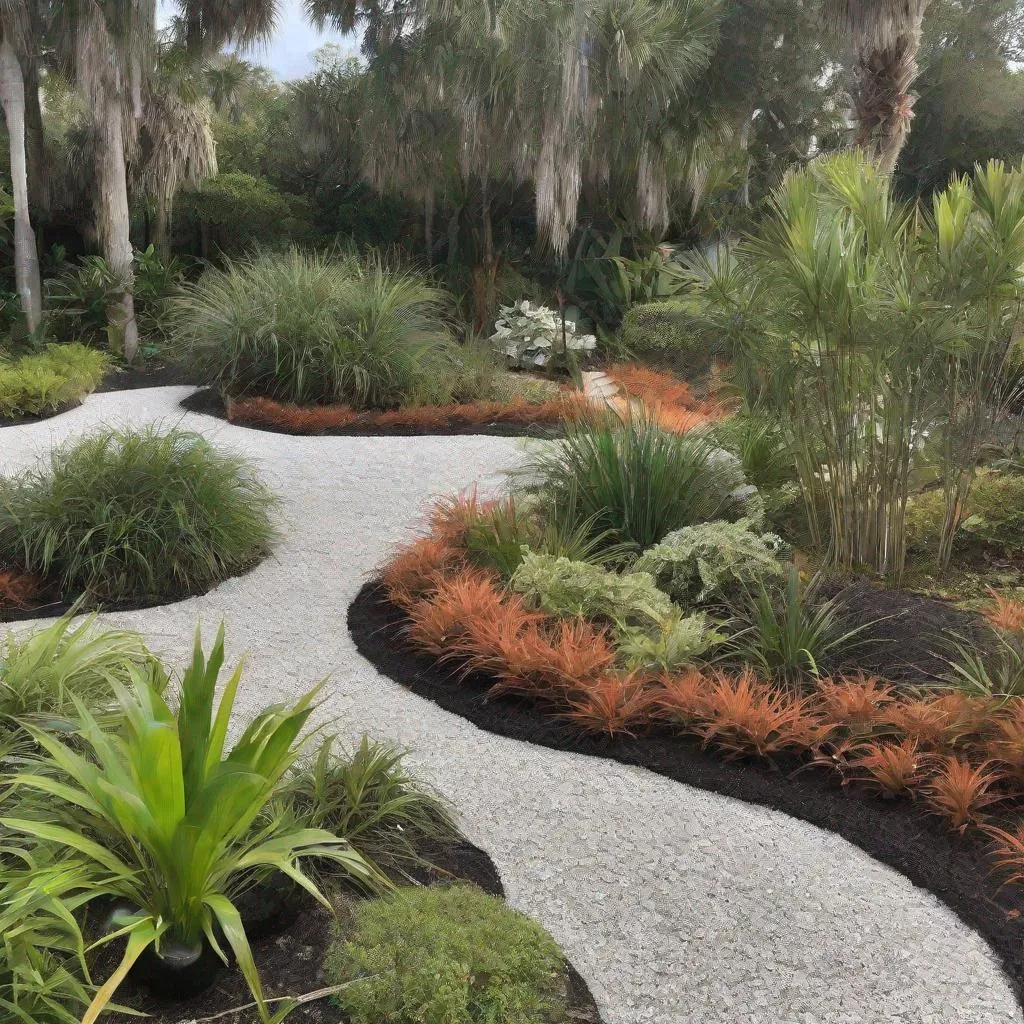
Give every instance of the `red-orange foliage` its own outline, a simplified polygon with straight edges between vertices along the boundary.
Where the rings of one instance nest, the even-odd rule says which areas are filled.
[[[1024,821],[1013,832],[992,826],[983,826],[994,842],[993,855],[997,868],[1008,873],[1007,883],[1024,882]]]
[[[659,404],[686,407],[691,407],[695,400],[689,385],[669,374],[658,371],[638,363],[619,363],[609,367],[606,372],[629,396],[641,399],[645,404],[652,405]]]
[[[685,727],[689,726],[708,714],[707,694],[713,686],[713,679],[698,668],[689,668],[678,674],[665,674],[657,678],[658,686],[652,690],[652,705],[655,716],[667,722]]]
[[[892,701],[893,687],[877,678],[865,674],[837,679],[822,678],[817,681],[817,698],[829,720],[857,731],[869,730],[879,722],[883,708]]]
[[[652,694],[645,678],[636,672],[628,674],[610,673],[589,681],[578,687],[568,702],[568,708],[562,716],[586,733],[607,733],[610,737],[622,733],[633,736],[635,730],[651,722]]]
[[[706,698],[708,721],[697,728],[706,746],[713,743],[731,756],[755,754],[764,758],[788,748],[813,747],[824,741],[833,729],[811,707],[809,700],[763,682],[750,669],[745,669],[735,677],[721,672],[715,674],[714,683]]]
[[[406,609],[433,586],[438,575],[459,569],[463,564],[462,556],[457,550],[435,537],[429,536],[420,538],[404,547],[386,564],[381,574],[381,580],[390,600]]]
[[[275,428],[299,434],[317,434],[337,429],[365,430],[395,428],[407,428],[411,430],[437,430],[478,425],[490,422],[520,425],[556,424],[565,419],[577,419],[581,413],[580,404],[570,391],[563,396],[542,403],[530,403],[521,397],[505,402],[483,401],[434,406],[410,406],[392,410],[371,410],[359,412],[344,404],[301,406],[260,397],[227,400],[227,417],[231,422]]]
[[[42,583],[40,579],[32,574],[12,569],[0,569],[0,608],[12,608],[19,609],[27,607],[40,593],[42,589]]]
[[[1024,603],[999,594],[996,590],[989,588],[989,593],[992,598],[992,602],[983,612],[986,619],[994,626],[1005,631],[1014,632],[1024,631]]]
[[[989,770],[988,761],[976,767],[952,754],[941,759],[939,770],[929,781],[924,788],[925,799],[932,810],[947,818],[952,828],[962,832],[968,825],[977,821],[983,809],[1003,799],[1003,795],[991,792],[993,786],[1000,782],[1002,776],[997,772]]]
[[[960,691],[953,691],[940,697],[914,698],[895,701],[885,706],[879,721],[893,726],[925,749],[942,750],[956,746],[983,729],[991,713],[991,702],[970,696]]]
[[[431,510],[429,520],[431,535],[456,548],[464,546],[467,531],[469,527],[493,509],[497,503],[493,501],[481,502],[474,489],[452,497],[446,497],[437,501]]]
[[[411,640],[426,651],[436,655],[446,655],[465,634],[471,624],[491,618],[501,618],[510,607],[503,602],[489,575],[476,570],[464,570],[457,575],[447,578],[439,578],[433,593],[413,603],[408,609],[409,623],[406,630]]]
[[[879,789],[885,796],[890,797],[910,792],[920,783],[923,777],[922,757],[917,742],[911,739],[905,739],[898,743],[875,741],[863,744],[856,755],[849,758],[846,765],[864,782]]]
[[[985,745],[985,751],[990,758],[1006,766],[1007,770],[1019,784],[1024,783],[1024,702],[1019,698],[1013,698],[999,714],[993,715],[990,722],[991,733]]]

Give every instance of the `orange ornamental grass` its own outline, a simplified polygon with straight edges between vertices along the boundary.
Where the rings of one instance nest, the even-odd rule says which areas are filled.
[[[404,608],[407,608],[435,585],[438,575],[456,571],[464,566],[463,558],[459,551],[432,535],[418,539],[400,549],[382,570],[380,578],[390,600]]]
[[[822,678],[817,681],[817,699],[829,720],[858,732],[870,730],[881,720],[882,709],[893,700],[893,687],[878,678],[865,674],[838,679]]]
[[[476,570],[465,570],[456,576],[438,579],[433,593],[413,603],[407,610],[410,621],[406,628],[408,637],[422,649],[439,656],[447,655],[464,635],[471,621],[506,615],[509,605],[504,604],[489,574]]]
[[[917,742],[911,739],[905,739],[897,743],[881,741],[874,741],[863,744],[855,755],[848,758],[847,765],[859,780],[877,789],[886,797],[893,797],[913,791],[924,778],[923,761]]]
[[[974,698],[957,690],[939,697],[917,698],[898,700],[886,705],[879,719],[882,724],[891,725],[925,749],[938,751],[957,746],[973,738],[984,729],[991,715],[992,702],[982,698]]]
[[[12,569],[0,569],[0,608],[10,608],[19,609],[24,608],[41,593],[42,585],[40,579],[32,574]]]
[[[1024,822],[1020,822],[1014,831],[1008,831],[994,826],[982,825],[986,832],[994,841],[993,856],[997,869],[1007,873],[1006,884],[1024,882]]]
[[[436,501],[429,514],[429,525],[432,536],[455,548],[465,547],[466,535],[469,528],[493,511],[499,503],[494,500],[480,501],[475,488],[457,495],[444,497]]]
[[[567,709],[561,716],[585,733],[602,733],[612,737],[621,734],[632,736],[641,728],[651,723],[654,698],[647,679],[639,671],[627,674],[609,673],[580,685],[569,699]]]
[[[653,712],[658,719],[672,725],[686,729],[708,714],[708,693],[714,685],[714,679],[698,668],[692,667],[675,674],[663,674],[657,678],[657,685],[652,691]]]
[[[722,672],[715,673],[713,686],[707,694],[708,722],[697,728],[706,746],[713,744],[723,750],[730,757],[753,755],[767,758],[788,748],[814,748],[827,739],[833,728],[813,710],[809,700],[759,680],[752,670],[746,668],[735,677]]]
[[[1019,698],[1012,698],[990,718],[991,733],[985,744],[985,751],[989,758],[1003,765],[1019,786],[1024,783],[1024,701]]]
[[[671,375],[637,363],[619,363],[608,368],[607,373],[628,395],[640,399],[649,405],[659,404],[672,406],[691,407],[695,402],[690,386]]]
[[[977,823],[983,809],[1005,799],[1005,795],[992,792],[992,788],[1002,780],[1001,773],[989,770],[989,761],[976,766],[953,755],[948,755],[940,760],[937,773],[928,781],[923,790],[926,802],[931,809],[947,819],[954,830],[964,832],[969,824]]]
[[[1001,595],[990,587],[988,591],[993,601],[983,612],[984,617],[995,627],[1009,632],[1019,632],[1024,631],[1024,603],[1009,597]]]

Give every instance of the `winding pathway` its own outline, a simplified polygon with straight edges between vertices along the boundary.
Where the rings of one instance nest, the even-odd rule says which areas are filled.
[[[983,941],[929,894],[833,835],[778,813],[693,789],[638,768],[535,747],[484,733],[380,676],[357,653],[345,629],[347,607],[366,577],[415,526],[429,498],[478,482],[491,488],[517,459],[523,442],[500,438],[298,438],[246,430],[180,410],[177,403],[189,389],[164,388],[94,395],[79,409],[44,423],[0,429],[0,471],[24,466],[54,442],[97,425],[162,419],[186,425],[251,456],[283,498],[284,538],[274,559],[206,596],[164,608],[105,617],[112,623],[142,630],[154,648],[181,664],[198,618],[210,634],[223,617],[231,655],[251,654],[240,700],[252,708],[297,694],[325,675],[332,679],[325,711],[348,739],[366,732],[408,746],[412,767],[456,805],[467,837],[492,853],[512,903],[547,926],[588,981],[610,1024],[992,1024],[1024,1021],[1000,968]]]

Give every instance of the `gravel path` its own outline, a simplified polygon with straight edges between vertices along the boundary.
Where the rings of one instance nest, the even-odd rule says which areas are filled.
[[[522,744],[484,733],[380,676],[357,654],[345,628],[345,610],[366,577],[413,528],[430,497],[471,485],[495,486],[519,456],[523,442],[499,438],[296,438],[235,428],[208,417],[182,413],[176,404],[189,389],[166,388],[95,395],[82,407],[49,422],[0,430],[0,469],[25,465],[55,441],[99,423],[179,421],[252,456],[284,499],[284,538],[275,558],[202,598],[159,609],[107,617],[113,623],[140,629],[155,648],[181,663],[198,618],[211,638],[218,620],[225,619],[231,656],[251,652],[245,693],[251,706],[295,695],[326,675],[332,680],[326,711],[347,738],[366,732],[407,745],[416,771],[453,801],[469,838],[492,854],[513,903],[549,928],[587,979],[610,1024],[755,1024],[990,1024],[1023,1020],[1003,974],[983,941],[930,895],[837,837],[777,813],[693,789],[642,770]]]

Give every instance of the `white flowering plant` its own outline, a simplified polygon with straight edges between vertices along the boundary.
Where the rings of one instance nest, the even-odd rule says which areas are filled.
[[[544,306],[532,305],[528,299],[512,305],[500,307],[491,341],[499,352],[504,355],[510,365],[526,369],[544,368],[565,363],[568,353],[587,354],[596,349],[597,341],[595,335],[578,333],[575,321],[565,319],[563,335],[563,321],[557,310]]]

